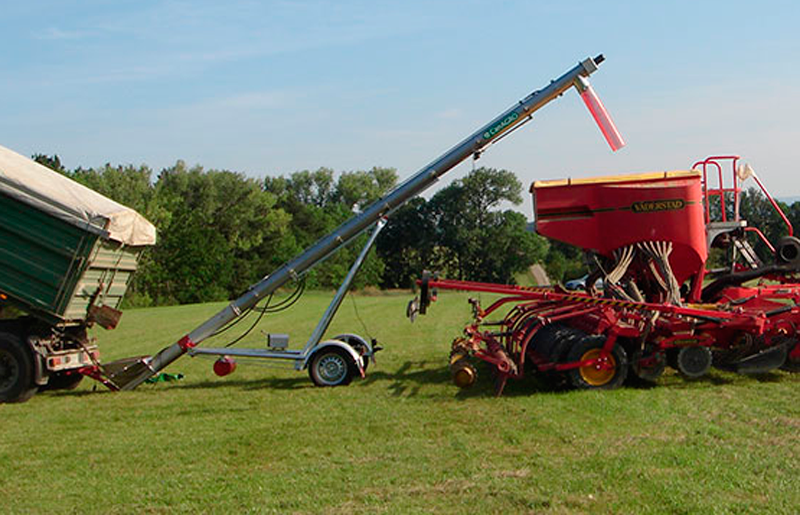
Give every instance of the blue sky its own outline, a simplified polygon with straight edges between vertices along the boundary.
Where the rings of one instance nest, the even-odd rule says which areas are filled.
[[[205,2],[105,1],[32,1],[4,3],[0,26],[3,114],[0,118],[0,144],[23,153],[58,154],[67,167],[146,163],[157,171],[179,160],[261,176],[327,166],[340,171],[392,165],[406,178],[528,93],[543,86],[582,59],[602,53],[608,58],[591,80],[629,145],[612,154],[574,91],[544,108],[532,123],[488,151],[478,164],[516,171],[525,186],[536,179],[683,168],[708,154],[738,153],[750,163],[777,196],[800,195],[800,33],[800,4],[793,2],[660,2],[364,1]],[[473,164],[467,162],[449,174],[443,184],[468,172]],[[529,202],[520,208],[530,215]]]

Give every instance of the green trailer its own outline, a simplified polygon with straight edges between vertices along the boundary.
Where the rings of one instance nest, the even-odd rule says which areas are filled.
[[[4,316],[0,321],[0,402],[18,402],[28,400],[38,389],[73,388],[83,377],[82,372],[97,366],[99,356],[96,345],[88,338],[86,329],[95,323],[112,330],[121,316],[120,305],[143,250],[156,242],[155,228],[139,214],[11,150],[0,146],[0,314]]]

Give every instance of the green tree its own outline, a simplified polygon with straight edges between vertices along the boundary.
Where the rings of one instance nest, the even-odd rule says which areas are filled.
[[[546,256],[544,260],[545,268],[549,278],[554,282],[562,282],[580,277],[588,272],[584,259],[582,249],[556,240],[548,240],[549,246]]]
[[[536,262],[542,260],[546,254],[549,246],[545,239],[527,230],[527,220],[525,216],[518,212],[511,210],[500,212],[494,212],[489,215],[485,225],[481,227],[479,240],[485,249],[475,257],[473,276],[482,281],[492,282],[509,283],[513,282],[514,274],[523,271]]]
[[[333,170],[322,168],[314,172],[304,171],[296,172],[287,177],[270,177],[264,180],[264,189],[277,197],[277,205],[291,216],[290,231],[275,252],[271,253],[272,259],[270,264],[273,269],[297,255],[355,215],[355,211],[362,209],[388,192],[396,182],[396,173],[393,169],[375,168],[367,172],[361,171],[342,173],[335,182]],[[313,269],[307,276],[308,286],[329,288],[338,287],[365,242],[366,235],[362,235]],[[365,261],[354,283],[355,287],[379,284],[384,270],[383,262],[373,251]]]
[[[440,253],[443,268],[452,268],[458,278],[494,282],[511,282],[515,273],[523,270],[542,257],[544,246],[536,240],[536,236],[526,231],[524,217],[511,215],[512,211],[501,212],[493,211],[504,201],[516,204],[521,203],[521,184],[512,172],[482,167],[471,172],[464,178],[439,191],[430,201],[432,214],[438,231],[437,243],[448,251]],[[517,248],[524,248],[527,252],[517,252]]]
[[[749,226],[758,228],[773,245],[777,245],[781,238],[788,234],[788,229],[777,212],[767,198],[761,191],[752,188],[742,192],[740,199],[740,215],[742,219],[746,220]],[[755,249],[764,262],[773,262],[771,252],[759,238],[749,240],[755,243]],[[782,210],[792,219],[795,211],[781,202],[777,202]]]
[[[374,167],[369,171],[343,172],[337,182],[334,195],[336,200],[352,211],[360,211],[375,201],[394,187],[397,180],[397,174],[395,169]]]
[[[266,244],[280,241],[287,232],[290,218],[283,210],[275,207],[276,199],[271,193],[263,191],[260,182],[235,172],[214,170],[205,171],[200,167],[187,168],[180,160],[175,166],[162,171],[155,186],[156,195],[161,206],[169,212],[169,219],[164,222],[159,243],[152,253],[152,265],[148,271],[147,281],[152,297],[163,303],[174,300],[181,303],[224,299],[238,295],[268,270],[266,258],[256,250]]]
[[[431,267],[435,258],[436,238],[436,229],[425,199],[421,197],[416,197],[395,211],[379,236],[376,245],[379,254],[386,267],[380,284],[385,288],[407,288],[412,286],[414,280],[418,278],[422,270]]]
[[[524,216],[512,210],[500,211],[495,210],[504,201],[516,204],[521,202],[521,184],[512,172],[481,167],[436,193],[429,202],[419,199],[400,210],[392,217],[385,237],[381,238],[379,250],[392,276],[384,285],[406,286],[412,272],[417,277],[422,268],[437,269],[447,276],[462,279],[505,283],[512,282],[514,274],[523,270],[544,256],[547,251],[546,241],[529,231]]]
[[[38,163],[43,165],[55,171],[68,176],[70,175],[69,171],[63,166],[58,155],[55,154],[51,156],[44,154],[38,153],[31,156],[32,159]]]

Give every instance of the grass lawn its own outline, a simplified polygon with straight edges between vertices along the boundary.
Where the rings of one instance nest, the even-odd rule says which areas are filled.
[[[490,378],[485,372],[474,389],[463,392],[451,384],[447,367],[449,343],[470,316],[465,294],[443,294],[428,315],[411,324],[404,317],[407,293],[355,297],[360,317],[385,347],[367,378],[338,389],[315,388],[304,372],[241,364],[233,376],[214,377],[211,360],[183,358],[167,369],[187,376],[181,382],[143,386],[134,392],[109,393],[85,381],[76,391],[42,393],[23,405],[0,405],[0,513],[152,513],[197,512],[334,513],[797,513],[800,506],[800,376],[779,372],[760,377],[744,377],[715,371],[705,379],[691,382],[667,374],[654,389],[625,388],[610,392],[555,392],[539,389],[534,381],[510,384],[503,398],[493,398]],[[151,353],[172,342],[221,308],[223,303],[126,311],[117,331],[96,331],[105,360]],[[264,319],[259,330],[292,333],[294,349],[302,346],[331,296],[311,291],[290,311]],[[350,299],[346,299],[330,331],[365,333]],[[257,329],[241,345],[264,346],[265,336]]]

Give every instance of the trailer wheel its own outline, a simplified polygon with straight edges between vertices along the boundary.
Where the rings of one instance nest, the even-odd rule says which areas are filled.
[[[34,371],[32,357],[27,349],[17,336],[7,333],[0,333],[0,403],[6,403],[24,402],[30,399],[36,392],[37,388],[33,380]]]
[[[572,385],[579,389],[614,389],[618,387],[625,381],[628,370],[627,357],[625,351],[619,344],[615,344],[605,362],[594,365],[575,368],[568,371],[568,376]],[[598,336],[591,336],[578,340],[571,348],[567,359],[570,363],[593,359],[601,358],[605,338]]]
[[[347,385],[351,382],[356,372],[356,365],[346,351],[337,347],[330,347],[319,350],[312,359],[309,368],[309,373],[310,377],[316,386],[326,386],[330,387]]]

